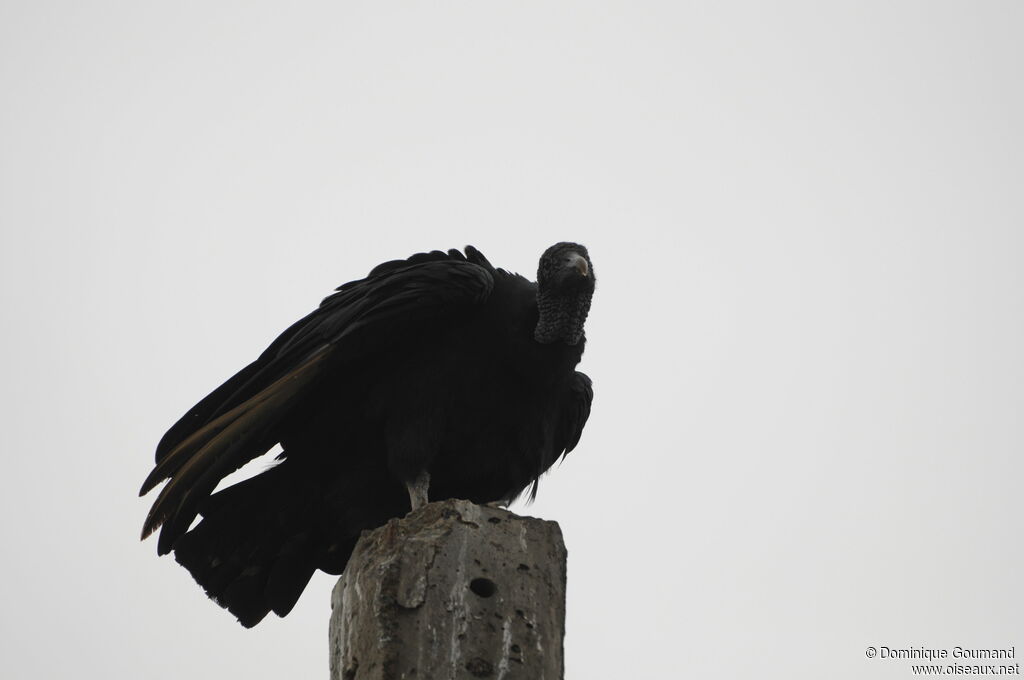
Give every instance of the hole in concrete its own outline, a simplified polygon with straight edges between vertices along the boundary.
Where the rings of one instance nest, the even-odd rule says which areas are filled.
[[[496,524],[501,522],[501,519],[497,517],[492,517],[487,520],[491,523]]]
[[[494,595],[497,589],[497,587],[495,583],[489,579],[483,578],[475,578],[470,582],[469,587],[472,592],[483,598],[488,598]]]
[[[465,665],[466,671],[467,669],[472,676],[481,678],[490,677],[493,673],[493,667],[491,663],[481,658],[477,657],[469,660]]]
[[[523,563],[520,563],[517,568],[520,571],[529,571],[529,566]]]

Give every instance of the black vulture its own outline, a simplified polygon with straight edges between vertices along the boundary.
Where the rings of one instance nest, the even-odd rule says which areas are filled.
[[[478,503],[509,502],[528,489],[535,496],[539,475],[576,446],[590,412],[593,393],[590,378],[575,370],[585,346],[584,326],[595,285],[594,270],[585,246],[564,242],[547,248],[540,260],[536,283],[492,266],[476,248],[423,253],[379,265],[365,278],[342,285],[315,310],[286,330],[261,355],[188,411],[163,437],[156,450],[156,465],[142,487],[140,496],[167,480],[144,523],[143,539],[159,528],[158,554],[174,551],[176,558],[215,601],[251,628],[271,611],[286,616],[317,569],[340,575],[362,530],[379,526],[431,500],[462,498]],[[223,477],[281,443],[280,462],[249,479],[212,493]]]

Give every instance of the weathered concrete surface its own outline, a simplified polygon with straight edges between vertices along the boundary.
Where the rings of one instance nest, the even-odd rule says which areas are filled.
[[[563,675],[563,645],[565,606],[566,552],[558,524],[457,500],[429,504],[416,512],[363,535],[333,592],[330,631],[331,680],[461,679],[492,678],[496,680],[559,680]]]

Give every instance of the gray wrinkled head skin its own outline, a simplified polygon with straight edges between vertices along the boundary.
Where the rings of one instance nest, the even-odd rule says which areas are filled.
[[[541,257],[537,275],[539,320],[533,336],[539,342],[545,344],[561,341],[570,346],[578,344],[584,336],[584,326],[590,307],[596,281],[594,269],[586,247],[572,242],[560,242],[547,249]]]

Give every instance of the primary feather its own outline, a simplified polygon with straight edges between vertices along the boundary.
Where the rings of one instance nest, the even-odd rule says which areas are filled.
[[[286,330],[262,355],[189,410],[159,441],[154,469],[142,485],[142,495],[166,481],[143,525],[143,538],[159,529],[158,554],[173,553],[211,597],[251,627],[271,612],[288,613],[316,568],[340,574],[360,532],[410,511],[406,486],[428,474],[430,500],[458,497],[480,503],[513,499],[529,487],[534,495],[538,477],[578,443],[594,395],[589,378],[574,370],[585,348],[584,326],[594,288],[593,266],[583,245],[559,242],[541,256],[537,283],[493,267],[477,249],[434,251],[377,265],[366,278],[342,285],[313,312]],[[281,463],[250,479],[210,495],[221,479],[281,443]]]

